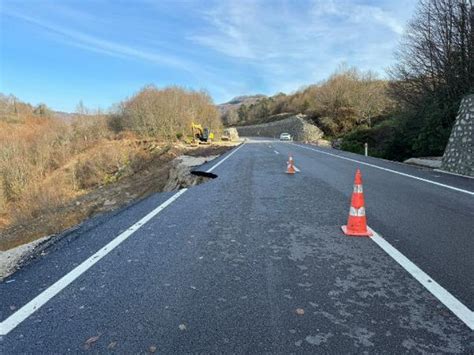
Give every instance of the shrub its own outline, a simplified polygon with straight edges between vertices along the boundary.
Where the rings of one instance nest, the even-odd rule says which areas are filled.
[[[396,126],[393,121],[387,120],[372,128],[364,127],[359,128],[344,136],[341,145],[341,149],[364,155],[364,144],[368,143],[370,156],[381,157],[387,157],[387,152],[392,143],[395,138]]]
[[[117,126],[120,121],[124,128],[128,129],[144,137],[154,137],[170,141],[175,140],[177,133],[183,135],[189,134],[192,122],[199,123],[208,128],[214,131],[220,130],[222,125],[219,116],[219,114],[211,99],[207,93],[188,90],[177,87],[170,87],[163,89],[159,89],[153,86],[147,86],[141,90],[131,98],[122,103],[115,114],[120,116],[115,118]]]
[[[129,156],[126,148],[111,144],[106,144],[90,150],[89,154],[86,155],[77,161],[72,170],[72,176],[73,186],[77,189],[89,189],[97,187],[101,185],[116,181],[119,177],[120,172],[129,164]]]
[[[15,203],[12,215],[12,217],[15,223],[25,223],[30,219],[45,216],[54,212],[68,200],[68,194],[62,184],[51,184],[41,185],[31,184],[27,190],[25,190],[20,199]]]

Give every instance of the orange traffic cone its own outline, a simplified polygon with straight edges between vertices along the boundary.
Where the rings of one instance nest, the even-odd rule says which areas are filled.
[[[361,173],[359,169],[357,169],[355,176],[353,191],[350,210],[347,225],[342,226],[343,233],[349,236],[372,236],[372,232],[368,229],[366,220],[364,199]]]
[[[291,155],[289,155],[289,158],[287,164],[287,169],[286,173],[291,174],[295,174],[295,171],[293,159]]]

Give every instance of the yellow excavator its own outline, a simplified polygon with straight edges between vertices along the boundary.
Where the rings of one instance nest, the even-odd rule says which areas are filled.
[[[192,130],[192,142],[195,143],[197,139],[200,144],[210,144],[211,142],[214,138],[214,133],[210,132],[209,128],[203,128],[202,125],[192,122],[191,126]]]

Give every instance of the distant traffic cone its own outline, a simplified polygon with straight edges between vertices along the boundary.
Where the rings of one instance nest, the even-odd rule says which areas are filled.
[[[351,199],[351,205],[347,225],[342,226],[343,233],[349,236],[372,236],[372,232],[367,228],[363,190],[361,173],[359,169],[357,169],[355,176],[352,198]]]
[[[289,155],[289,158],[287,164],[287,169],[286,173],[291,174],[295,174],[295,171],[293,159],[291,155]]]

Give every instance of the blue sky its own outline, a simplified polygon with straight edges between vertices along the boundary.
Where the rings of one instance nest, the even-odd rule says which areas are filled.
[[[394,62],[393,52],[399,42],[405,26],[413,13],[416,0],[311,0],[225,1],[95,0],[0,0],[0,92],[14,95],[25,101],[35,104],[42,102],[56,110],[73,111],[81,99],[87,107],[105,109],[131,95],[146,84],[153,84],[157,86],[178,85],[194,89],[206,89],[218,104],[238,95],[260,93],[270,95],[279,92],[289,93],[303,86],[323,80],[342,63],[372,70],[384,77],[386,68]]]

